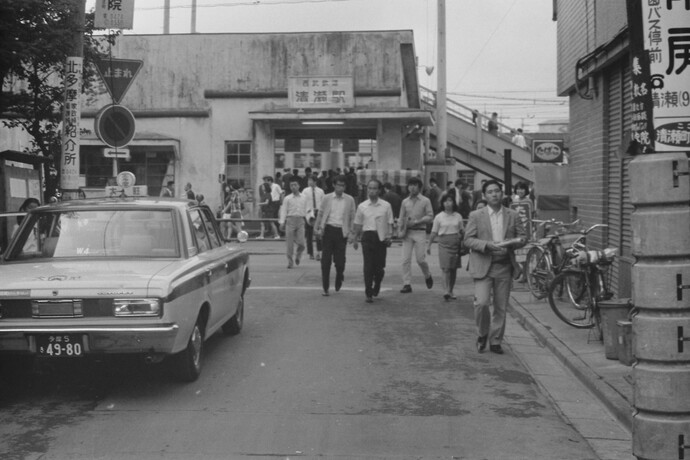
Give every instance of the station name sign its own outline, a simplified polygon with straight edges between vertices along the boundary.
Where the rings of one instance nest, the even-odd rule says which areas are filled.
[[[288,93],[289,104],[290,108],[307,109],[336,108],[350,108],[354,107],[354,86],[353,77],[349,76],[301,76],[301,77],[288,77]]]

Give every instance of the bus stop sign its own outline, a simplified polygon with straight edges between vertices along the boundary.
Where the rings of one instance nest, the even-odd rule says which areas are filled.
[[[115,148],[119,148],[124,147],[130,143],[134,137],[135,133],[135,120],[133,115],[130,110],[123,106],[115,104],[111,104],[100,110],[96,116],[95,121],[95,133],[101,141],[110,147]]]

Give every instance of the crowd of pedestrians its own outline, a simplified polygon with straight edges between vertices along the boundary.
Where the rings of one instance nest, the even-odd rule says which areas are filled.
[[[435,180],[431,180],[426,190],[421,179],[414,177],[408,180],[404,198],[390,185],[372,178],[366,185],[366,199],[357,204],[356,198],[347,192],[347,175],[337,175],[330,180],[334,190],[327,192],[319,187],[314,176],[308,178],[307,187],[300,191],[299,176],[291,173],[289,185],[291,193],[283,199],[279,218],[281,230],[285,232],[288,268],[299,266],[304,250],[313,258],[320,259],[323,296],[331,296],[331,266],[335,267],[335,292],[339,292],[345,280],[346,253],[348,244],[355,250],[362,249],[365,302],[372,303],[380,294],[392,240],[396,235],[402,243],[401,258],[402,277],[400,293],[407,294],[413,291],[412,281],[413,257],[424,278],[426,289],[433,289],[434,279],[426,259],[434,243],[438,243],[439,266],[442,272],[443,299],[448,302],[457,299],[455,288],[458,269],[466,268],[474,280],[474,314],[477,335],[476,346],[480,353],[487,349],[496,354],[504,353],[501,344],[505,330],[506,310],[513,280],[521,271],[515,259],[515,250],[527,244],[526,232],[515,211],[506,207],[502,184],[495,180],[483,180],[480,193],[472,193],[464,179],[449,183],[446,190],[441,190]],[[529,188],[521,189],[518,193],[519,199],[528,199]],[[313,257],[312,243],[316,243],[316,257]]]

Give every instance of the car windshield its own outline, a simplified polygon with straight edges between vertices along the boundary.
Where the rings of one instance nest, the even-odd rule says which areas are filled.
[[[173,211],[169,210],[145,210],[140,209],[126,210],[108,210],[46,211],[30,214],[20,232],[16,237],[5,260],[19,260],[33,258],[98,258],[141,257],[147,258],[166,257],[179,257],[179,250],[174,231]]]

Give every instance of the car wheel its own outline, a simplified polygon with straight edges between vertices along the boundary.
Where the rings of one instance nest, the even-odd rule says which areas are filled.
[[[242,293],[239,300],[236,312],[222,327],[223,332],[227,335],[236,335],[240,333],[242,329],[243,325],[244,317],[244,293]]]
[[[180,381],[187,382],[192,382],[198,379],[201,372],[203,361],[203,352],[204,340],[202,323],[200,318],[195,325],[188,341],[187,346],[184,350],[173,356],[173,370],[176,376]]]

